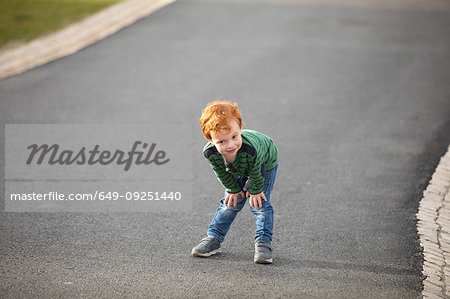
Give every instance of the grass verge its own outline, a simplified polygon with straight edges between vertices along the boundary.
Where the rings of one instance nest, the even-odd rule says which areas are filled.
[[[4,48],[27,42],[40,36],[45,35],[69,25],[101,10],[113,4],[125,1],[123,0],[0,0],[0,48]]]

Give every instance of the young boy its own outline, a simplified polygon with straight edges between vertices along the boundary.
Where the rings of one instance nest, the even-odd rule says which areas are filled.
[[[203,149],[203,154],[210,164],[218,179],[225,189],[225,194],[207,231],[207,235],[197,246],[192,249],[193,256],[207,257],[220,252],[220,247],[231,225],[237,214],[244,206],[247,198],[249,198],[250,209],[256,217],[255,246],[254,263],[273,263],[271,245],[273,230],[273,208],[271,204],[271,193],[274,183],[278,166],[278,150],[270,138],[256,131],[250,130],[242,130],[243,123],[240,112],[236,103],[216,101],[207,105],[199,119],[204,137],[209,141]]]

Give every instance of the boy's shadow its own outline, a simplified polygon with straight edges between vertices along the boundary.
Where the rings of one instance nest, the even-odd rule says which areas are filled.
[[[274,257],[274,267],[293,268],[299,269],[304,268],[322,269],[329,270],[341,270],[356,271],[370,273],[383,274],[387,274],[405,276],[421,276],[421,272],[419,269],[415,270],[414,269],[396,268],[387,266],[375,265],[369,265],[341,262],[331,261],[301,260],[294,260],[282,257],[278,258]]]
[[[373,265],[369,265],[331,261],[321,261],[304,259],[302,260],[296,260],[274,256],[274,263],[261,266],[280,268],[306,269],[308,268],[330,270],[342,270],[355,271],[380,274],[387,274],[405,276],[422,276],[421,271],[419,270],[400,268],[396,268],[387,266]],[[226,251],[222,251],[222,253],[206,258],[202,259],[207,260],[217,263],[218,261],[241,265],[246,264],[253,263],[253,252],[245,253]]]

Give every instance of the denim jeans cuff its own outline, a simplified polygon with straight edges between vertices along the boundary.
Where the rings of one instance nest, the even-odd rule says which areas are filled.
[[[219,236],[213,233],[209,232],[208,231],[207,236],[212,237],[213,237],[219,241],[221,243],[225,240],[223,239]]]
[[[267,239],[263,238],[257,238],[257,240],[256,238],[254,242],[255,244],[260,241],[266,242],[270,244],[271,244],[271,241]]]

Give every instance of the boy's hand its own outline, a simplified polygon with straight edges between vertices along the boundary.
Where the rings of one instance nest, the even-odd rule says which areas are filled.
[[[248,192],[247,193],[247,197],[251,197],[249,199],[250,206],[254,208],[258,208],[262,206],[262,199],[267,202],[267,200],[263,192],[262,192],[258,194],[253,195]]]
[[[237,204],[237,200],[239,196],[239,194],[242,198],[246,198],[244,193],[245,192],[241,191],[239,193],[229,194],[228,192],[224,202],[225,205],[228,205],[229,208],[232,202],[235,208]]]

